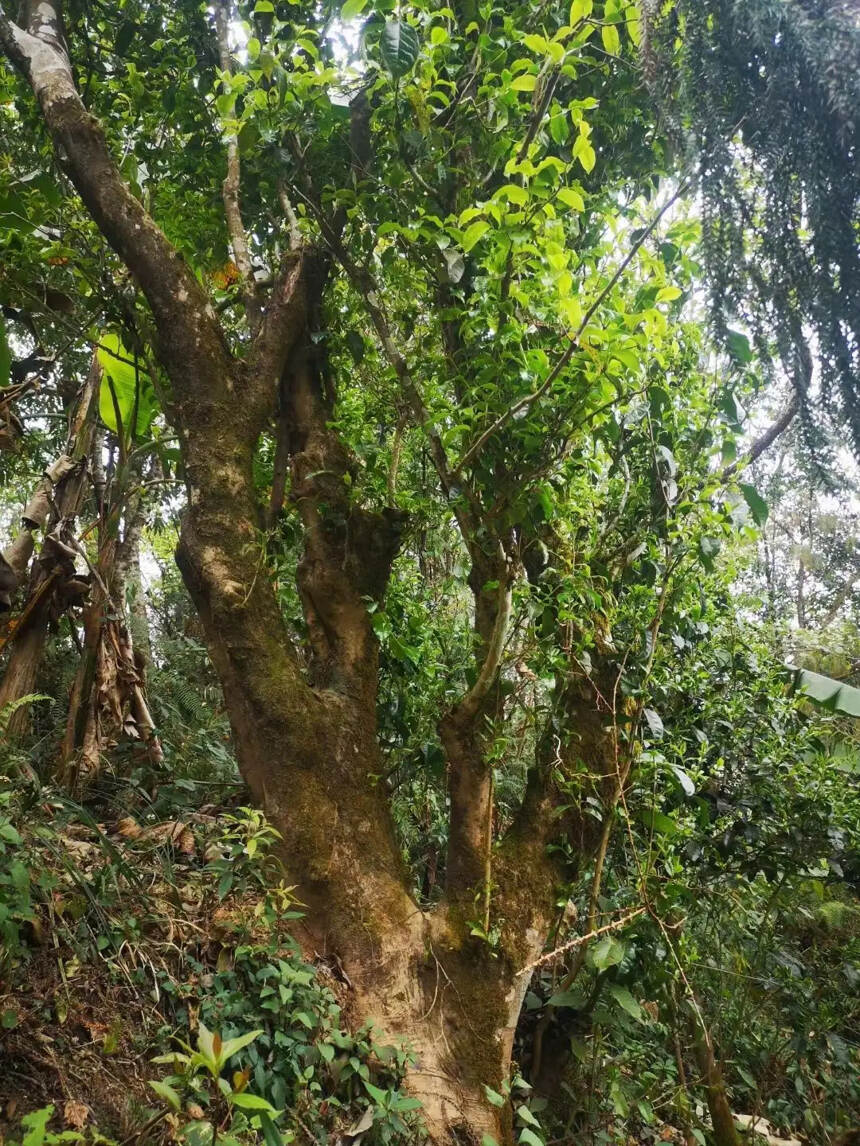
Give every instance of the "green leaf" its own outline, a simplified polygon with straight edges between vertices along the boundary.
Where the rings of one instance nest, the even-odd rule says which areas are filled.
[[[596,154],[592,145],[584,134],[580,134],[577,138],[573,146],[572,151],[573,156],[578,159],[584,170],[589,174],[593,169],[596,162]]]
[[[676,831],[676,826],[675,821],[668,816],[658,810],[651,808],[644,808],[640,811],[639,816],[643,823],[648,829],[663,835],[673,835]]]
[[[470,225],[464,232],[461,244],[464,251],[468,253],[476,244],[480,239],[490,228],[490,224],[482,220],[478,220]]]
[[[529,1125],[541,1129],[540,1123],[531,1111],[525,1104],[518,1107],[516,1112],[517,1118]]]
[[[229,1098],[231,1104],[242,1109],[264,1112],[273,1118],[281,1114],[265,1098],[248,1092],[233,1092]]]
[[[721,543],[718,538],[705,536],[699,540],[698,549],[700,557],[705,568],[709,571],[713,569],[713,561],[720,551],[721,547]]]
[[[747,483],[740,483],[740,490],[748,506],[757,525],[762,526],[765,524],[768,518],[769,510],[768,504],[757,491],[754,486]]]
[[[730,356],[734,359],[737,364],[745,365],[752,361],[753,356],[749,340],[746,335],[738,331],[732,330],[728,330],[727,335],[727,349]]]
[[[99,338],[98,359],[103,372],[99,396],[99,413],[104,424],[115,433],[120,433],[117,417],[118,408],[122,434],[125,440],[142,438],[148,431],[159,405],[149,377],[139,365],[135,368],[134,355],[125,348],[117,334],[113,332],[106,332]]]
[[[555,1008],[568,1007],[580,1007],[583,1002],[583,996],[577,992],[568,990],[553,994],[549,999],[547,1005]]]
[[[796,669],[795,687],[811,700],[831,711],[836,711],[855,717],[860,717],[860,689],[843,683],[827,676],[804,669]]]
[[[695,786],[692,780],[685,770],[676,765],[672,765],[672,769],[676,777],[684,792],[688,797],[692,797],[695,793]]]
[[[512,90],[526,92],[533,92],[537,83],[537,76],[532,73],[522,73],[513,79],[510,86]]]
[[[545,1146],[544,1139],[527,1127],[523,1127],[520,1132],[518,1142],[527,1146]]]
[[[367,3],[367,0],[346,0],[341,10],[341,19],[345,21],[352,19],[361,14]]]
[[[505,198],[512,203],[521,206],[527,204],[529,197],[528,191],[523,187],[516,184],[508,183],[503,186],[496,191],[493,197],[495,199]]]
[[[384,1109],[387,1105],[388,1095],[384,1090],[375,1086],[365,1079],[362,1079],[362,1083],[369,1094],[376,1104]]]
[[[217,1061],[217,1056],[215,1048],[215,1042],[216,1036],[201,1022],[199,1022],[198,1028],[197,1045],[200,1053],[210,1064],[215,1065]]]
[[[495,1106],[500,1107],[504,1106],[506,1099],[491,1087],[484,1085],[484,1091],[487,1098],[490,1103]]]
[[[257,1029],[240,1036],[226,1040],[222,1044],[220,1057],[223,1062],[227,1062],[232,1056],[259,1037],[263,1033],[262,1029]]]
[[[585,210],[585,203],[582,195],[577,191],[571,188],[561,188],[557,194],[558,200],[574,210],[581,212]]]
[[[640,1005],[634,998],[626,987],[618,984],[609,984],[607,989],[620,1007],[637,1020],[643,1021],[644,1013]]]
[[[736,1063],[735,1068],[738,1074],[751,1089],[756,1090],[758,1085],[751,1073]]]
[[[481,1142],[481,1146],[499,1146],[497,1140],[492,1136],[488,1134],[483,1134]]]
[[[582,20],[590,16],[593,9],[593,0],[573,0],[570,10],[569,17],[569,25],[574,26]]]
[[[266,1111],[261,1111],[259,1115],[261,1128],[266,1146],[283,1146],[284,1138],[273,1122],[271,1117]],[[219,1140],[223,1143],[223,1138]]]
[[[381,44],[381,55],[386,68],[394,78],[399,78],[409,72],[417,60],[420,49],[420,43],[417,32],[411,25],[399,20],[390,20],[385,23]]]
[[[589,952],[589,962],[595,969],[602,971],[621,962],[624,958],[625,950],[624,944],[610,936],[606,936],[591,948]]]
[[[5,323],[2,313],[0,313],[0,389],[5,387],[10,383],[11,360],[11,351],[9,347],[5,329]]]
[[[652,737],[656,739],[661,739],[664,734],[664,726],[661,718],[655,710],[650,708],[643,709],[643,715],[647,724]]]
[[[176,1111],[181,1110],[181,1101],[179,1095],[175,1089],[167,1083],[159,1080],[150,1080],[149,1085],[154,1091]]]
[[[601,29],[601,35],[603,44],[605,49],[609,54],[618,55],[620,51],[620,37],[617,27],[613,24],[606,24]]]
[[[55,1109],[53,1105],[48,1105],[24,1116],[21,1121],[27,1132],[22,1139],[22,1146],[42,1146],[46,1135],[47,1124],[53,1115]]]
[[[114,47],[115,52],[119,57],[124,57],[135,36],[137,30],[135,24],[131,21],[125,21],[121,26],[117,35]]]

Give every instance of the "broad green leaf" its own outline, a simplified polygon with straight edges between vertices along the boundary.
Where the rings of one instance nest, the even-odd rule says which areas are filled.
[[[650,808],[644,808],[639,812],[639,817],[648,829],[663,835],[675,835],[677,828],[673,819],[656,809]]]
[[[492,1136],[488,1134],[483,1134],[481,1142],[481,1146],[499,1146],[497,1140]]]
[[[727,331],[727,347],[729,354],[738,364],[745,365],[752,361],[753,356],[749,340],[746,335],[738,331],[732,330]]]
[[[500,1107],[504,1106],[506,1099],[491,1087],[484,1085],[484,1091],[487,1098],[490,1103],[495,1106]]]
[[[514,183],[509,183],[504,185],[494,193],[493,198],[497,200],[503,198],[517,205],[525,205],[529,199],[529,192],[523,187]]]
[[[618,55],[620,51],[620,37],[617,27],[613,24],[604,24],[601,29],[601,36],[604,47],[607,52],[613,55]]]
[[[200,1054],[208,1061],[215,1065],[217,1060],[216,1041],[216,1037],[214,1033],[209,1031],[207,1027],[200,1021],[198,1028],[197,1044]]]
[[[721,541],[715,537],[704,536],[700,539],[698,547],[700,558],[704,567],[710,571],[713,567],[714,559],[720,551],[721,547]]]
[[[386,1091],[375,1086],[365,1079],[362,1079],[364,1087],[376,1103],[380,1106],[385,1107],[387,1100],[387,1096]]]
[[[384,27],[381,43],[381,51],[383,62],[391,75],[396,79],[408,73],[416,62],[420,49],[420,42],[416,30],[409,24],[399,20],[388,20]]]
[[[580,134],[573,145],[572,152],[575,158],[577,158],[584,170],[589,174],[593,169],[596,162],[596,154],[586,135]]]
[[[523,1127],[518,1138],[518,1142],[527,1146],[545,1146],[544,1139],[532,1130],[527,1127]]]
[[[257,1029],[240,1036],[226,1040],[222,1044],[220,1057],[225,1062],[240,1050],[251,1043],[263,1033],[262,1029]]]
[[[47,1125],[54,1113],[55,1107],[51,1104],[23,1116],[22,1125],[27,1131],[23,1138],[22,1146],[41,1146],[45,1138]]]
[[[517,1118],[528,1125],[541,1129],[540,1123],[531,1111],[527,1105],[522,1105],[517,1108],[516,1114]]]
[[[695,793],[695,786],[692,780],[686,771],[677,765],[672,765],[672,770],[676,777],[684,792],[688,797],[692,797]]]
[[[625,950],[625,945],[611,936],[606,936],[589,949],[588,958],[589,964],[597,970],[602,971],[621,962],[624,958]]]
[[[655,301],[659,302],[664,301],[671,301],[680,297],[684,293],[681,289],[673,285],[669,285],[661,288],[657,293]]]
[[[571,188],[561,188],[557,193],[558,200],[574,210],[581,212],[585,210],[585,203],[582,195],[577,191]]]
[[[751,484],[745,483],[740,483],[740,490],[748,506],[757,525],[762,526],[765,524],[768,518],[769,510],[768,504]]]
[[[248,1092],[233,1092],[229,1099],[232,1105],[237,1106],[242,1109],[264,1112],[273,1118],[281,1114],[265,1098]]]
[[[127,20],[121,25],[115,41],[114,50],[118,56],[124,57],[136,34],[137,28],[134,22]]]
[[[593,0],[573,0],[570,10],[569,17],[569,24],[573,27],[582,20],[591,15],[593,8]]]
[[[571,1007],[580,1007],[583,1002],[583,996],[577,992],[569,990],[555,993],[548,999],[548,1004],[554,1008]]]
[[[101,336],[98,346],[98,358],[102,371],[99,399],[99,412],[102,420],[108,429],[120,433],[116,413],[118,407],[122,433],[125,438],[140,438],[146,435],[157,410],[157,399],[149,377],[140,366],[136,368],[133,354],[126,349],[115,332],[106,332]]]
[[[656,739],[662,738],[664,734],[664,727],[663,722],[659,714],[654,709],[646,708],[643,711],[643,715],[647,724],[652,737]]]
[[[860,717],[860,689],[824,675],[803,668],[795,670],[795,686],[811,700],[832,711],[836,711],[854,717]]]
[[[640,1005],[631,994],[627,988],[618,984],[609,984],[607,988],[609,992],[618,1004],[624,1010],[633,1017],[640,1021],[644,1019],[644,1012]]]
[[[485,221],[481,220],[473,223],[464,232],[461,244],[464,251],[468,253],[476,244],[480,239],[490,228],[490,224]]]
[[[513,79],[510,86],[512,90],[526,92],[533,92],[537,83],[537,76],[532,73],[522,73]]]
[[[346,0],[341,10],[341,19],[346,21],[354,18],[361,14],[367,4],[367,0]]]
[[[167,1083],[159,1080],[150,1080],[149,1085],[154,1091],[176,1111],[181,1110],[181,1100],[179,1095],[175,1089]]]
[[[284,1138],[272,1120],[271,1116],[265,1111],[259,1112],[260,1123],[266,1146],[284,1146],[284,1142],[288,1140]]]

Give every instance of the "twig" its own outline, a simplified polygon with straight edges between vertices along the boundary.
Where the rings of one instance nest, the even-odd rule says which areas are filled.
[[[578,936],[552,951],[545,954],[516,973],[518,978],[531,973],[539,967],[551,961],[567,951],[579,946],[602,934],[622,928],[628,923],[646,912],[647,908],[644,906],[637,908],[618,919],[592,931],[582,936]]]

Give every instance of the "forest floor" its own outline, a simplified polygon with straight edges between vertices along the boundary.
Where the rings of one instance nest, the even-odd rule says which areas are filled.
[[[255,1031],[255,1039],[231,1063],[245,1068],[235,1078],[283,1112],[284,1122],[266,1146],[297,1141],[339,1144],[419,1142],[414,1100],[397,1090],[406,1057],[373,1041],[372,1031],[349,1029],[349,991],[336,966],[294,938],[302,935],[301,912],[279,879],[270,851],[275,837],[258,813],[240,806],[234,788],[217,802],[196,807],[194,786],[149,795],[127,788],[109,791],[85,807],[32,781],[0,784],[0,1145],[46,1146],[74,1142],[105,1146],[171,1142],[209,1146],[219,1097],[169,1063],[172,1054],[193,1044],[196,1032],[208,1028],[228,1038]],[[218,1112],[220,1146],[236,1146],[260,1135],[230,1107]],[[670,1125],[651,1126],[642,1141],[684,1143],[683,1135]]]

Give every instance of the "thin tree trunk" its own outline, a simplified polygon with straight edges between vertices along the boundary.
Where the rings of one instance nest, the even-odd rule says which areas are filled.
[[[89,374],[72,407],[66,450],[46,471],[22,516],[23,530],[4,554],[6,564],[13,569],[19,581],[23,581],[35,546],[34,532],[43,529],[43,540],[39,556],[30,569],[28,594],[18,623],[7,640],[12,644],[5,672],[0,685],[0,708],[34,691],[46,644],[49,619],[54,612],[61,612],[68,602],[70,589],[78,590],[74,528],[86,489],[86,467],[94,430],[94,413],[100,375],[97,359],[94,353]],[[30,715],[27,705],[12,714],[7,730],[9,739],[19,738],[29,729]]]

